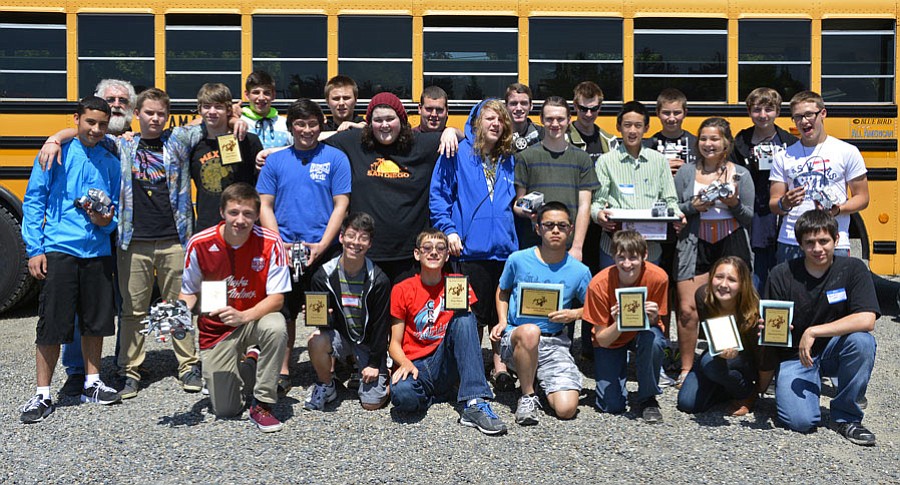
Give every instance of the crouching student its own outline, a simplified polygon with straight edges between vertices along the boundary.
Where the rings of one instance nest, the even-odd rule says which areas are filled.
[[[596,387],[596,405],[602,412],[619,413],[625,411],[627,398],[626,382],[627,354],[629,350],[634,351],[638,386],[635,411],[647,423],[661,422],[663,418],[656,397],[660,393],[659,378],[666,342],[662,329],[661,315],[667,314],[668,276],[660,267],[646,260],[648,255],[648,244],[641,234],[632,230],[623,230],[615,233],[612,239],[612,252],[615,264],[601,271],[590,282],[584,308],[583,320],[594,325],[593,338]],[[616,296],[616,288],[647,287],[644,309],[651,325],[648,330],[619,332],[616,322],[620,311]]]
[[[449,257],[449,244],[447,236],[437,229],[429,228],[418,234],[414,256],[421,266],[421,273],[406,279],[394,286],[391,295],[391,334],[389,352],[396,365],[391,384],[391,401],[396,409],[406,412],[424,411],[434,403],[451,399],[454,388],[458,382],[456,401],[465,407],[459,421],[464,426],[474,427],[488,435],[505,434],[507,427],[494,412],[488,401],[493,395],[485,377],[477,322],[471,311],[451,311],[445,309],[443,268]],[[468,287],[468,302],[470,307],[476,300],[473,291]]]
[[[216,417],[235,417],[244,410],[244,395],[252,393],[254,401],[249,410],[250,421],[264,432],[279,431],[283,425],[272,413],[271,405],[277,403],[276,384],[278,372],[286,347],[285,319],[279,311],[284,302],[284,294],[290,291],[290,273],[284,247],[278,234],[256,225],[261,204],[258,192],[248,184],[242,182],[229,185],[222,193],[220,211],[224,221],[193,236],[187,246],[180,299],[199,313],[198,301],[214,296],[200,293],[204,282],[225,282],[226,306],[200,315],[197,324],[203,376],[207,383],[212,409]],[[255,374],[243,375],[239,370],[254,368],[239,365],[248,346],[259,347],[259,355]]]
[[[342,224],[339,240],[342,246],[342,253],[324,264],[313,274],[311,285],[311,291],[328,293],[329,327],[315,330],[308,340],[309,357],[316,373],[317,381],[304,405],[306,410],[323,410],[325,405],[337,398],[333,374],[333,359],[351,360],[360,374],[359,398],[363,408],[369,410],[379,409],[387,403],[389,390],[386,357],[390,313],[390,279],[365,255],[372,244],[375,228],[373,216],[363,212],[350,213]]]
[[[761,361],[763,354],[758,344],[757,321],[759,317],[759,297],[753,286],[751,273],[743,259],[733,256],[728,256],[718,260],[712,267],[708,276],[709,283],[696,289],[695,299],[700,321],[723,316],[733,315],[736,319],[744,351],[733,348],[724,350],[714,357],[707,349],[701,356],[698,362],[687,375],[678,395],[678,409],[687,413],[702,412],[721,402],[729,402],[726,412],[733,416],[742,416],[752,411],[758,395],[766,390],[758,388],[758,371],[764,365]],[[772,370],[769,364],[765,370]]]
[[[537,232],[541,239],[541,245],[515,252],[508,259],[500,279],[496,302],[499,322],[491,331],[491,341],[500,342],[502,360],[517,373],[522,394],[518,401],[515,416],[516,422],[521,425],[535,425],[539,421],[541,405],[534,388],[535,377],[539,381],[551,407],[560,419],[571,419],[576,415],[579,396],[582,385],[582,377],[570,352],[571,340],[565,332],[566,325],[581,318],[582,309],[580,304],[584,299],[590,277],[588,268],[569,254],[566,248],[568,237],[574,230],[566,204],[552,200],[537,211]],[[522,304],[517,287],[528,283],[546,283],[563,286],[561,310],[555,307],[544,316],[524,316],[518,311]]]

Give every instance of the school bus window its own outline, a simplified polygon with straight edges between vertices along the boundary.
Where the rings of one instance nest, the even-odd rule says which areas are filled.
[[[19,12],[2,12],[0,24],[0,98],[41,99],[66,99],[66,27],[64,14],[23,13]]]
[[[127,80],[133,84],[137,92],[155,85],[154,80],[154,21],[152,15],[126,15],[78,14],[78,49],[79,97],[92,93],[99,81],[108,78]]]
[[[412,87],[412,18],[403,16],[340,16],[338,20],[338,74],[350,76],[359,84],[359,98],[367,99],[381,91],[389,91],[403,99],[411,99]]]
[[[811,22],[807,20],[775,20],[745,19],[739,21],[738,61],[739,65],[739,92],[738,99],[744,99],[752,90],[762,86],[770,87],[780,92],[785,99],[790,99],[793,95],[810,87],[811,65]]]
[[[199,88],[206,82],[221,82],[227,85],[235,98],[241,91],[241,38],[240,16],[236,15],[194,15],[168,14],[166,18],[166,89],[172,99],[183,100],[195,100]]]
[[[501,96],[506,86],[518,79],[517,58],[517,19],[513,17],[502,17],[426,16],[424,20],[423,45],[424,85],[436,84],[445,89],[451,99],[478,100],[488,96]]]
[[[321,99],[327,79],[327,16],[270,15],[253,15],[253,68],[267,71],[275,79],[278,99],[295,99],[301,97]],[[298,32],[303,33],[299,38],[294,34]],[[284,39],[293,39],[288,43]]]
[[[668,87],[678,88],[692,101],[724,102],[726,98],[727,74],[727,19],[647,18],[635,20],[634,50],[635,60],[635,98],[644,101],[655,100],[661,90]]]
[[[822,22],[822,94],[827,101],[889,103],[894,101],[894,77],[896,60],[895,45],[895,19],[828,19]]]
[[[586,79],[594,80],[603,90],[605,100],[622,100],[623,68],[623,20],[611,18],[569,18],[531,17],[529,21],[529,83],[535,97],[541,99],[553,94],[570,93],[563,96],[569,97],[576,84]]]

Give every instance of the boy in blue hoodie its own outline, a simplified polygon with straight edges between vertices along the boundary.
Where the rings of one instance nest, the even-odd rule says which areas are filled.
[[[465,126],[465,139],[461,141],[456,155],[450,157],[443,155],[438,159],[430,187],[430,208],[432,225],[448,235],[450,253],[458,267],[454,270],[467,276],[478,300],[472,307],[480,328],[492,328],[498,321],[494,298],[505,261],[518,247],[512,208],[515,197],[512,131],[512,119],[504,104],[496,99],[488,99],[473,107]],[[500,359],[499,346],[493,343],[493,363],[492,380],[498,391],[514,390],[515,382]]]
[[[97,145],[106,133],[111,111],[107,101],[91,95],[79,101],[74,119],[77,129],[77,138],[61,146],[64,163],[43,171],[37,157],[28,185],[23,206],[22,234],[29,260],[28,265],[30,274],[41,282],[41,302],[36,334],[37,389],[35,394],[21,409],[20,419],[24,423],[40,422],[54,411],[49,388],[62,344],[72,342],[76,312],[79,318],[86,369],[86,377],[80,401],[104,404],[111,404],[120,400],[117,392],[103,383],[99,376],[103,337],[114,335],[113,272],[110,235],[117,225],[115,209],[118,202],[120,181],[119,162],[115,155]],[[95,190],[103,191],[108,197],[107,207],[79,203],[79,199]]]

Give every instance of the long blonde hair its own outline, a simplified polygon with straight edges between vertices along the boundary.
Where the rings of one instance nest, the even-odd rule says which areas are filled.
[[[757,326],[759,315],[759,296],[752,283],[752,277],[748,266],[741,258],[734,256],[726,256],[716,261],[709,271],[706,295],[704,302],[710,317],[725,316],[728,312],[722,308],[711,286],[715,273],[721,265],[730,265],[736,269],[738,274],[739,290],[737,296],[735,308],[738,327],[741,335],[751,331]]]

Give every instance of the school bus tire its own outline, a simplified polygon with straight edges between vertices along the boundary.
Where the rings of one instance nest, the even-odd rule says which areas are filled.
[[[34,294],[37,287],[35,280],[28,274],[27,259],[24,242],[21,237],[21,228],[20,223],[17,219],[7,208],[0,205],[0,249],[0,290],[0,314],[30,299]]]

